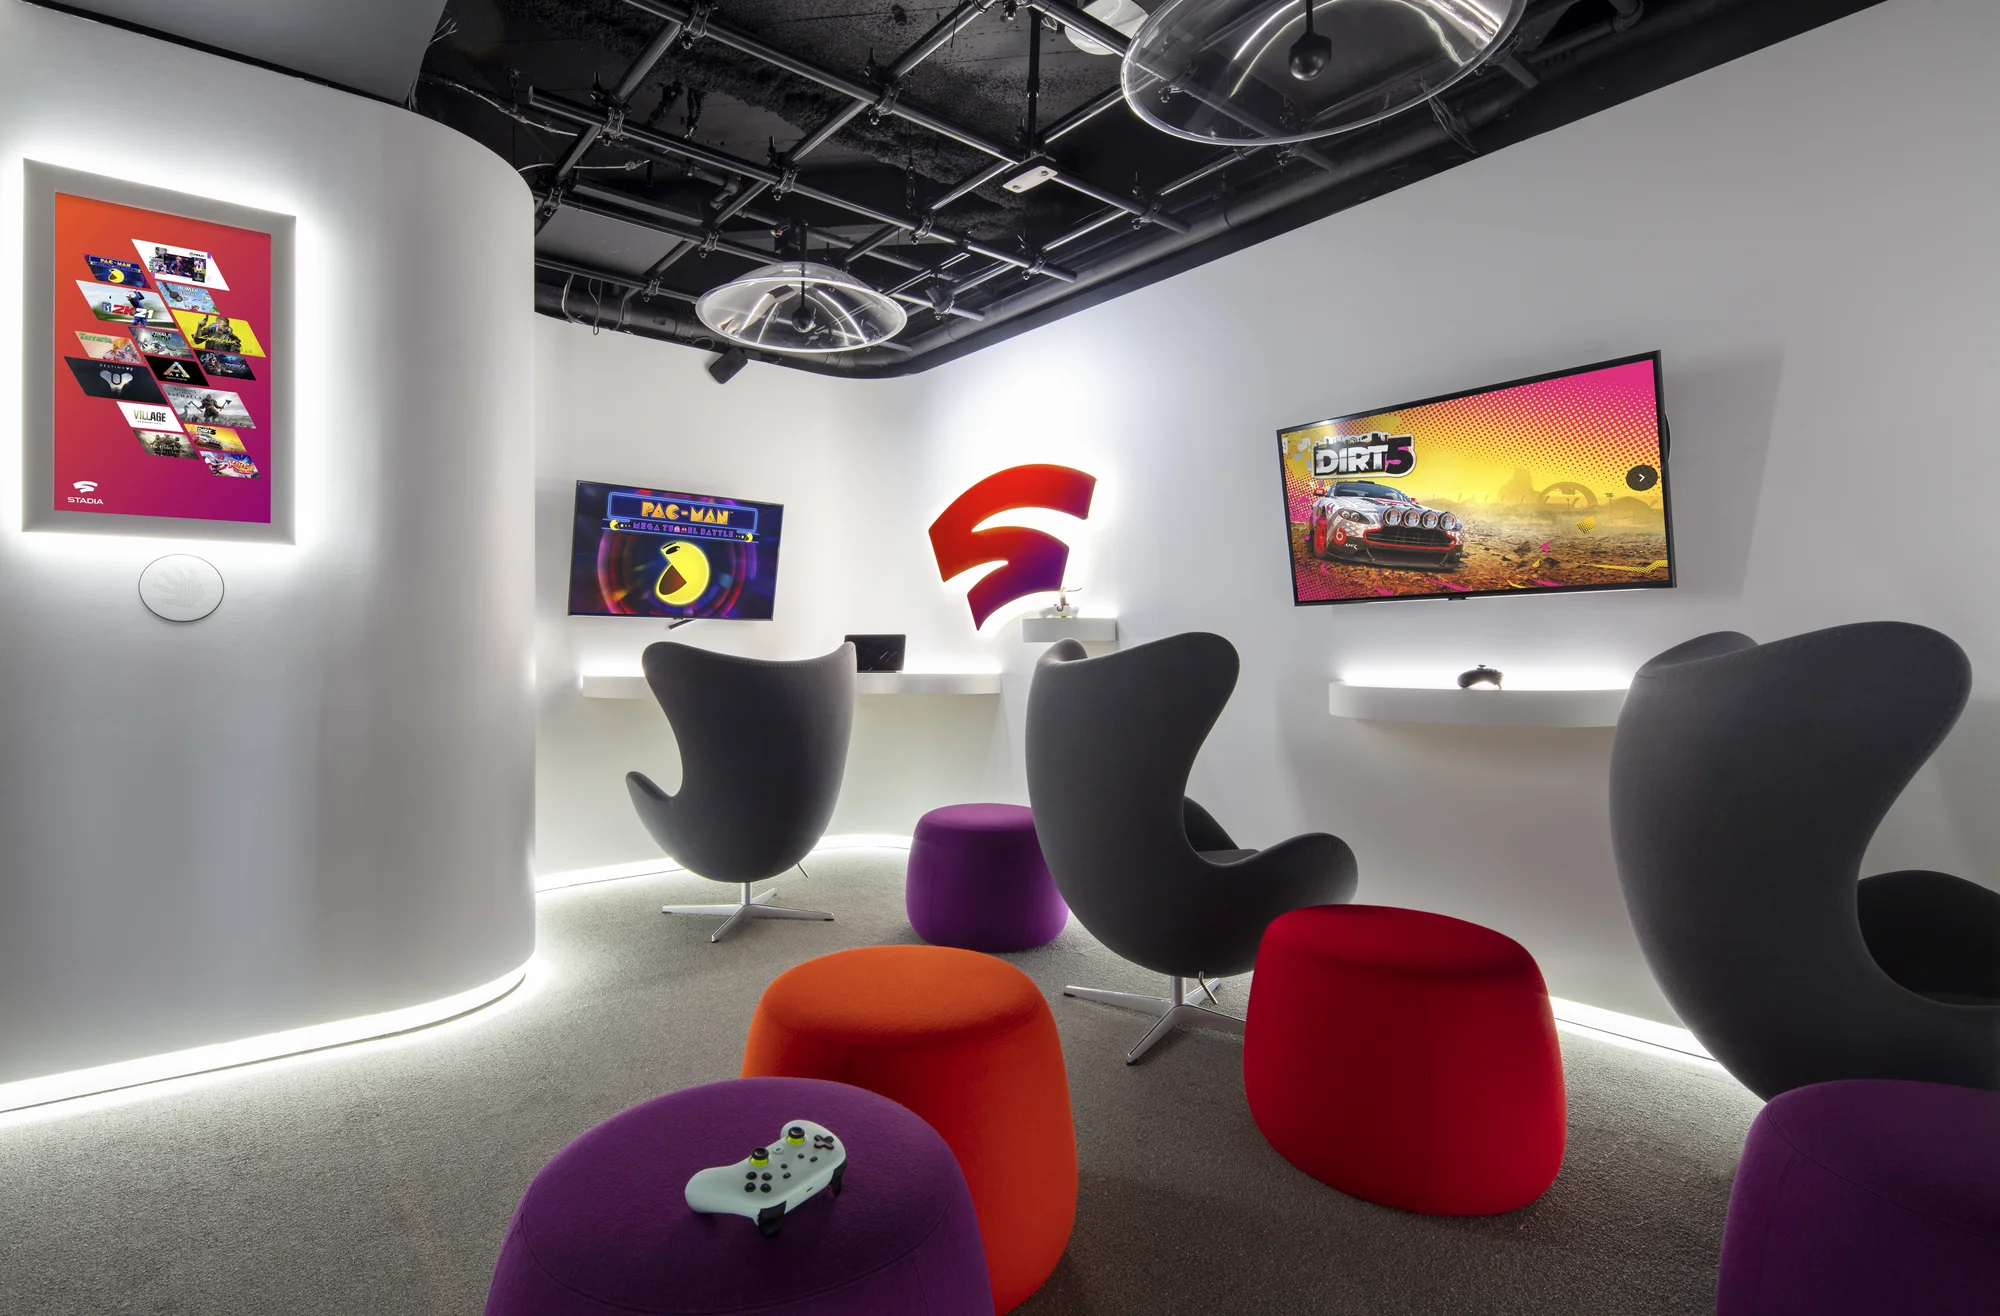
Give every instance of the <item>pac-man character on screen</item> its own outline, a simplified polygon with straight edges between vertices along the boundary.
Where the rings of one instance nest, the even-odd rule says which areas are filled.
[[[682,608],[693,603],[707,590],[711,577],[711,567],[706,555],[696,543],[684,540],[674,540],[660,549],[665,565],[654,586],[657,597],[665,604]]]

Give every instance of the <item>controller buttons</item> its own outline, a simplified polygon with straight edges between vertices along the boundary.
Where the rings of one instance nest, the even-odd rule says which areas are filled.
[[[810,1159],[809,1157],[810,1163],[816,1163],[818,1159],[817,1155],[812,1157]]]
[[[763,1193],[768,1193],[772,1190],[769,1184],[759,1184],[759,1191]]]
[[[766,1182],[770,1182],[772,1175],[768,1172],[766,1172],[761,1175],[761,1179]]]
[[[757,1173],[755,1170],[746,1172],[746,1178],[754,1181],[757,1177]]]
[[[746,1183],[743,1190],[747,1193],[754,1193],[756,1190],[756,1185],[753,1183]]]

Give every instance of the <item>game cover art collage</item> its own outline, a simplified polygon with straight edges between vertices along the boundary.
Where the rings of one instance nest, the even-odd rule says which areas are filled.
[[[118,251],[85,252],[81,263],[90,277],[73,280],[101,329],[75,332],[78,355],[63,354],[77,386],[88,396],[119,409],[139,448],[154,458],[200,460],[211,475],[233,479],[263,478],[238,431],[254,429],[258,423],[243,399],[241,381],[255,381],[266,354],[252,322],[232,306],[230,286],[214,255],[134,236],[131,241],[133,259]]]

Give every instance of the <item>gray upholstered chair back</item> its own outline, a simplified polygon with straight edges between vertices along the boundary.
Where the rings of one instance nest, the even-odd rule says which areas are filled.
[[[642,658],[647,680],[675,733],[684,772],[681,790],[671,798],[640,773],[627,774],[628,788],[643,822],[665,852],[691,871],[721,882],[754,882],[779,875],[802,859],[822,837],[840,793],[854,713],[856,664],[852,643],[821,657],[799,661],[768,661],[718,654],[673,641],[649,645]]]
[[[1971,674],[1966,656],[1950,638],[1921,626],[1884,622],[1843,626],[1762,645],[1731,631],[1703,636],[1662,653],[1639,670],[1618,723],[1611,772],[1611,820],[1617,867],[1637,937],[1662,990],[1689,1027],[1730,1071],[1762,1095],[1835,1078],[1896,1077],[1991,1087],[2000,1082],[2000,1007],[1948,1004],[1897,983],[1871,955],[1856,892],[1864,851],[1891,804],[1947,734],[1967,701]],[[1917,892],[1928,909],[1959,900],[1975,920],[2000,897],[1942,874],[1898,874],[1874,879],[1888,907]]]
[[[1190,632],[1092,659],[1075,640],[1056,643],[1042,658],[1033,678],[1026,729],[1027,781],[1038,837],[1058,888],[1080,921],[1117,955],[1159,972],[1174,975],[1242,973],[1253,964],[1257,943],[1271,918],[1301,905],[1349,899],[1355,884],[1353,855],[1339,839],[1321,834],[1295,837],[1260,853],[1231,848],[1197,852],[1190,827],[1210,846],[1230,840],[1206,813],[1184,797],[1194,759],[1233,691],[1240,665],[1234,647],[1219,635]]]

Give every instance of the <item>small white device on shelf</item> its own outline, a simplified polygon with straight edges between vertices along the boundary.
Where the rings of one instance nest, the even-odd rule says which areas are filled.
[[[841,1190],[846,1160],[844,1145],[829,1130],[808,1120],[789,1121],[771,1145],[753,1149],[748,1157],[734,1165],[700,1170],[687,1183],[684,1196],[690,1209],[703,1214],[737,1214],[755,1221],[766,1238],[779,1234],[785,1216],[826,1188],[836,1197]]]

